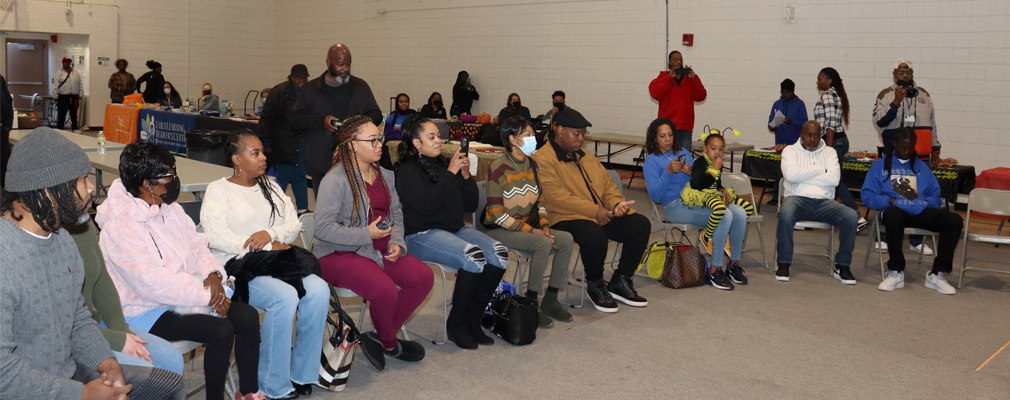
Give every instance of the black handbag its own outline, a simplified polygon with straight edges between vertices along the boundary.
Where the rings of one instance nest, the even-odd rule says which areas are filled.
[[[536,302],[529,298],[521,296],[513,296],[507,292],[502,292],[495,297],[491,306],[491,311],[493,318],[492,332],[506,341],[514,345],[524,345],[532,343],[536,338],[536,334],[539,310]]]

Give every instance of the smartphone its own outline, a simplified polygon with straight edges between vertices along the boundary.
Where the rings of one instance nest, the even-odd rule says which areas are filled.
[[[469,148],[469,138],[465,136],[461,138],[460,143],[460,154],[464,155],[468,154]]]
[[[381,230],[385,230],[389,228],[390,224],[388,220],[384,219],[378,223],[377,222],[376,227]]]
[[[678,75],[682,76],[686,76],[690,74],[691,70],[690,68],[678,68],[675,70],[675,74]]]
[[[678,156],[678,161],[684,163],[686,160],[686,156],[683,154],[682,154]]]
[[[332,126],[336,128],[339,128],[342,124],[342,122],[338,120],[332,120],[331,123]]]

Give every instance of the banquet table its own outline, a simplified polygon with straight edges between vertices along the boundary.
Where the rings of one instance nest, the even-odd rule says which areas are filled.
[[[505,150],[503,147],[493,146],[475,142],[471,142],[470,147],[470,152],[478,157],[477,174],[473,177],[478,181],[486,181],[490,171],[491,164],[505,154]],[[456,141],[442,144],[442,157],[448,157],[455,153],[459,146],[459,142],[454,142]],[[391,161],[395,166],[399,161],[399,157],[396,151],[391,151],[389,155]],[[385,142],[389,149],[397,149],[400,141],[395,140]]]
[[[210,183],[224,177],[232,176],[233,169],[213,164],[180,157],[176,157],[176,170],[180,185],[180,192],[193,193],[197,201],[199,201],[201,192],[205,191]],[[103,155],[99,155],[96,151],[86,153],[91,165],[95,170],[96,184],[99,193],[107,192],[108,185],[103,183],[103,172],[108,172],[119,174],[119,162],[122,150],[108,151]]]
[[[80,147],[86,152],[97,152],[97,139],[91,136],[79,134],[64,130],[52,129]],[[10,142],[16,143],[24,138],[24,137],[33,130],[24,129],[11,131],[10,136]],[[107,139],[106,144],[106,150],[120,150],[126,147],[124,144],[112,142]]]

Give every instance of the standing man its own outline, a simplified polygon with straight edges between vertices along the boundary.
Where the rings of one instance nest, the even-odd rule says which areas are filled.
[[[79,105],[80,97],[83,92],[83,84],[77,71],[72,68],[72,59],[65,56],[62,60],[62,69],[58,71],[53,80],[53,90],[52,95],[57,98],[57,108],[58,112],[57,121],[57,129],[63,129],[68,111],[70,114],[72,131],[79,134],[78,124],[78,116],[77,112]]]
[[[118,59],[115,64],[118,71],[112,74],[109,79],[108,86],[111,91],[110,96],[112,103],[123,103],[125,96],[133,93],[137,85],[135,77],[131,73],[125,72],[128,65],[128,61],[124,59]]]
[[[0,313],[0,399],[125,399],[127,395],[135,399],[185,399],[185,388],[180,375],[160,369],[120,365],[93,319],[81,292],[85,277],[83,262],[73,239],[63,227],[90,221],[88,211],[96,187],[87,179],[91,167],[82,149],[48,127],[40,127],[28,134],[13,150],[0,206]]]
[[[832,276],[845,284],[854,285],[856,281],[850,270],[856,232],[858,215],[855,211],[835,201],[835,190],[840,178],[840,167],[835,149],[827,146],[821,138],[821,126],[815,121],[807,121],[802,127],[800,138],[792,145],[786,147],[782,153],[781,171],[785,181],[783,185],[784,199],[778,213],[777,240],[777,260],[776,281],[789,281],[790,275],[789,270],[792,260],[794,227],[797,221],[817,221],[839,227],[839,249],[836,253]]]
[[[916,158],[916,132],[910,127],[903,127],[896,130],[891,151],[873,163],[868,172],[861,191],[863,201],[867,208],[881,212],[881,221],[885,229],[889,255],[887,276],[878,286],[878,290],[889,291],[904,287],[904,276],[905,260],[902,249],[904,227],[920,228],[939,233],[938,249],[931,272],[927,275],[925,286],[943,294],[952,295],[956,293],[945,277],[952,271],[954,252],[963,228],[962,217],[942,207],[939,184],[935,176],[924,162]]]
[[[291,67],[288,79],[272,88],[264,102],[259,125],[259,134],[264,146],[264,151],[275,167],[277,180],[282,191],[286,191],[289,182],[291,185],[299,215],[308,211],[306,168],[304,138],[292,129],[292,114],[297,100],[308,80],[309,74],[306,65],[298,64]]]
[[[796,143],[801,134],[801,129],[808,120],[807,111],[804,102],[794,94],[795,84],[791,79],[786,79],[780,83],[780,93],[781,97],[773,104],[768,121],[770,125],[777,111],[784,115],[785,119],[782,123],[775,127],[769,126],[769,131],[775,134],[775,145],[784,144],[791,145]]]
[[[292,120],[292,128],[304,138],[306,147],[305,159],[308,173],[312,179],[314,195],[318,193],[318,187],[322,178],[332,165],[333,152],[336,148],[335,135],[340,122],[349,117],[356,115],[367,115],[376,125],[380,124],[383,117],[369,85],[363,80],[350,74],[352,58],[349,48],[343,44],[335,44],[329,48],[326,59],[327,69],[322,75],[308,82],[303,88],[294,108]]]
[[[554,116],[554,133],[548,137],[550,142],[532,155],[536,162],[547,208],[547,218],[554,229],[568,232],[579,245],[587,283],[587,292],[595,308],[601,312],[612,313],[619,311],[616,299],[630,306],[645,307],[648,303],[644,297],[639,296],[633,285],[632,277],[647,246],[651,230],[650,220],[632,209],[633,201],[628,201],[595,156],[582,150],[587,127],[592,126],[578,111],[565,107]],[[618,266],[609,283],[604,280],[604,263],[608,249],[608,239],[623,243],[623,249]]]
[[[679,51],[672,51],[668,58],[668,71],[661,71],[658,76],[649,84],[649,90],[652,97],[659,102],[658,116],[670,119],[676,126],[679,142],[683,148],[691,149],[692,137],[695,116],[694,109],[694,103],[704,101],[708,94],[700,79],[689,65],[685,67],[682,55]]]

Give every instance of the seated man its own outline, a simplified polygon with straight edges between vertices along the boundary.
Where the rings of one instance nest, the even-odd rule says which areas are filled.
[[[916,134],[911,127],[898,128],[893,140],[893,149],[872,165],[863,184],[861,196],[867,208],[881,211],[881,222],[885,230],[889,256],[887,277],[877,286],[880,291],[891,291],[904,286],[905,259],[902,250],[905,227],[913,227],[939,232],[938,249],[931,272],[927,276],[924,286],[944,294],[952,295],[956,293],[945,277],[952,271],[954,252],[963,228],[962,217],[941,207],[940,190],[937,179],[926,163],[916,158]]]
[[[161,369],[120,365],[89,312],[81,293],[85,275],[82,259],[71,235],[61,227],[89,221],[88,212],[95,186],[87,180],[91,165],[81,148],[48,127],[41,127],[28,134],[13,151],[6,174],[6,184],[0,203],[0,280],[0,399],[116,399],[129,397],[135,399],[185,399],[184,386],[180,375]]]
[[[783,185],[784,199],[778,214],[777,241],[778,267],[776,271],[776,281],[789,281],[790,275],[789,270],[793,254],[793,243],[794,227],[797,221],[813,221],[822,222],[839,227],[839,249],[835,256],[835,263],[832,276],[843,283],[852,285],[856,283],[850,268],[857,226],[858,214],[853,210],[835,201],[835,189],[840,179],[840,167],[835,150],[825,145],[821,138],[821,127],[818,122],[811,120],[803,123],[799,140],[795,144],[787,146],[782,153],[781,169],[784,181]]]
[[[567,107],[554,114],[553,133],[549,137],[549,143],[531,156],[539,166],[539,177],[544,193],[548,219],[551,226],[570,233],[579,247],[587,282],[587,292],[596,309],[611,314],[619,309],[614,298],[630,306],[645,307],[648,301],[637,294],[631,278],[648,244],[651,228],[648,218],[636,213],[631,208],[635,201],[627,201],[596,157],[582,150],[587,127],[592,126],[579,112]],[[624,247],[618,267],[609,284],[603,278],[603,264],[607,254],[608,239],[623,243]]]

